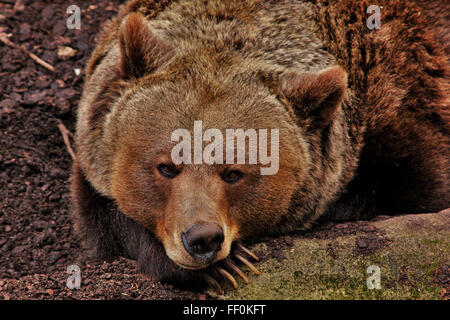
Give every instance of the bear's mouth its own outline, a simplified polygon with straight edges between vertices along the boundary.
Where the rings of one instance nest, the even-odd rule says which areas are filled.
[[[208,265],[204,266],[192,265],[184,264],[180,262],[174,261],[177,265],[185,269],[192,270],[201,270],[206,268],[210,266]]]

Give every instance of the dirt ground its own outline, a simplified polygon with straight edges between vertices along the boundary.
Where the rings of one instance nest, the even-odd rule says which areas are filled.
[[[81,30],[69,30],[66,26],[66,8],[75,2],[65,0],[41,1],[22,0],[23,6],[15,6],[15,0],[0,0],[0,33],[11,34],[10,41],[27,49],[55,67],[55,72],[50,71],[35,62],[21,50],[0,44],[0,237],[0,299],[207,299],[206,294],[180,290],[170,286],[151,282],[135,272],[135,262],[124,259],[101,263],[86,261],[73,230],[69,217],[70,208],[69,177],[71,162],[57,125],[62,122],[70,131],[74,132],[75,112],[82,88],[84,73],[83,69],[96,40],[96,36],[103,22],[117,13],[121,1],[75,1],[81,9]],[[308,235],[299,234],[276,238],[263,239],[268,249],[262,255],[262,260],[273,258],[283,260],[283,250],[291,247],[295,237],[321,238],[325,237],[329,239],[365,229],[366,224],[356,222],[351,224],[325,226]],[[390,241],[367,229],[367,237],[360,240],[360,244],[355,247],[355,254],[362,254],[386,245]],[[66,286],[66,267],[73,264],[80,265],[82,281],[80,290],[69,290]],[[66,55],[57,54],[63,47],[71,47]],[[440,280],[448,286],[449,280],[447,275]],[[333,249],[331,245],[328,252],[333,255]],[[75,69],[81,70],[78,76]]]
[[[75,110],[81,93],[84,74],[83,69],[96,40],[96,36],[103,22],[117,13],[121,1],[75,1],[81,9],[81,30],[69,30],[66,26],[66,9],[72,2],[63,0],[51,1],[22,1],[23,6],[14,8],[15,0],[1,0],[0,5],[0,32],[11,34],[10,41],[21,45],[55,67],[54,73],[39,65],[20,50],[0,44],[1,67],[0,74],[0,299],[57,299],[72,298],[107,299],[198,299],[201,295],[150,282],[135,272],[134,262],[123,259],[110,263],[92,265],[84,261],[83,256],[69,220],[70,201],[69,188],[69,175],[71,159],[66,149],[57,126],[61,122],[73,132],[76,115]],[[72,264],[80,265],[82,272],[81,290],[68,290],[65,284],[67,278],[66,267]],[[59,47],[69,47],[75,50],[72,57],[57,56]],[[81,73],[77,76],[74,69],[80,69]]]

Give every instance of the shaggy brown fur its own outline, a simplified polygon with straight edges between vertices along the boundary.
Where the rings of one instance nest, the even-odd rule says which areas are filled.
[[[340,1],[327,5],[327,1],[318,1],[317,20],[328,50],[336,57],[339,64],[349,71],[349,84],[358,94],[361,103],[357,106],[360,113],[365,115],[366,130],[364,145],[357,176],[349,186],[349,193],[356,200],[355,193],[373,193],[372,197],[357,196],[359,201],[370,201],[377,212],[404,213],[432,212],[449,205],[449,160],[450,108],[449,103],[450,81],[448,48],[450,44],[448,40],[450,2],[428,1],[380,1],[376,3],[382,7],[382,29],[374,32],[367,29],[365,16],[355,14],[361,13],[373,2],[367,1]],[[352,216],[357,218],[368,214],[361,211],[357,215],[355,210]],[[344,193],[343,198],[349,197]]]
[[[227,259],[235,241],[272,233],[284,233],[329,220],[364,219],[379,213],[390,214],[436,211],[450,206],[449,175],[450,137],[449,76],[448,2],[382,1],[382,29],[370,31],[366,26],[368,1],[244,1],[232,0],[156,1],[132,0],[105,29],[87,67],[86,85],[79,108],[76,139],[78,162],[74,164],[72,189],[76,230],[95,255],[105,258],[121,255],[138,260],[138,268],[152,278],[188,285],[205,283],[196,268],[214,272],[214,264],[197,261],[182,248],[180,235],[194,224],[206,222],[219,225],[224,232],[224,241],[215,261]],[[194,120],[203,120],[203,129],[276,128],[280,130],[280,160],[278,174],[271,176],[260,176],[259,165],[174,165],[170,159],[171,133],[178,128],[193,129]],[[242,171],[242,179],[232,185],[223,181],[223,176],[232,170]],[[157,169],[160,164],[167,164],[177,175],[172,179],[163,176]]]

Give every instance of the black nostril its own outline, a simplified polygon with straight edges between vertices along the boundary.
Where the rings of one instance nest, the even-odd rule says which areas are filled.
[[[189,228],[186,233],[182,233],[181,236],[184,248],[190,255],[197,259],[210,260],[214,259],[217,253],[221,249],[224,238],[223,232],[221,227],[216,223],[199,223],[201,224],[196,224]]]

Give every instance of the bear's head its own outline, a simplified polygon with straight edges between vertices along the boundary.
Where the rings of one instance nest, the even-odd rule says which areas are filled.
[[[174,48],[147,25],[141,14],[133,13],[122,23],[119,38],[120,58],[118,62],[122,79],[128,84],[114,103],[104,121],[102,137],[110,167],[108,185],[102,187],[106,194],[115,200],[122,212],[150,230],[162,243],[168,256],[182,268],[201,269],[228,256],[233,241],[275,232],[280,224],[293,218],[293,197],[299,205],[310,206],[311,199],[302,200],[298,195],[306,192],[310,186],[317,182],[309,173],[318,165],[311,149],[311,139],[326,134],[340,108],[346,90],[346,75],[342,69],[335,67],[316,74],[301,74],[290,72],[268,74],[258,65],[247,62],[227,51],[192,47]]]

